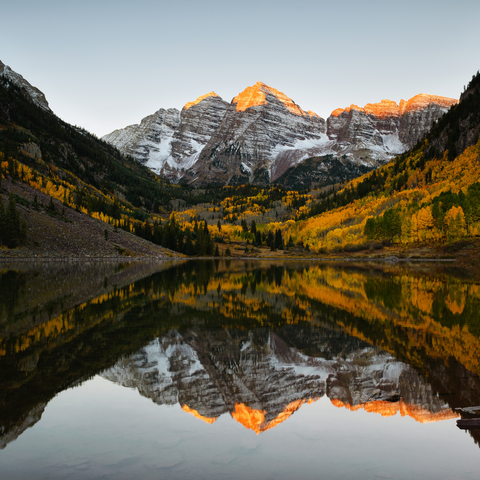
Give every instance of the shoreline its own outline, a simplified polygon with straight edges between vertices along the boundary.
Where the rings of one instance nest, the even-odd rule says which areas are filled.
[[[0,256],[0,262],[70,262],[68,261],[77,262],[87,261],[106,262],[119,261],[123,262],[158,261],[162,262],[167,261],[172,261],[211,260],[220,260],[263,261],[302,261],[341,262],[370,262],[393,263],[438,263],[457,263],[457,258],[402,258],[394,256],[369,258],[367,257],[306,257],[229,257],[221,256],[217,257],[211,256],[207,257],[157,256],[121,257],[97,257],[93,256],[77,257],[46,257],[42,256],[28,257],[24,256],[14,257]]]

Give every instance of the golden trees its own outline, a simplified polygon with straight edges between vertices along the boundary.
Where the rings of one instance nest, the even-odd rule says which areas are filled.
[[[444,228],[447,235],[448,241],[454,241],[460,238],[464,235],[465,227],[465,216],[463,210],[461,206],[454,206],[446,213],[444,221]]]

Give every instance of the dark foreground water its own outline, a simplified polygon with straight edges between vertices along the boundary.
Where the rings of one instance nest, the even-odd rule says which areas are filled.
[[[0,476],[1,480],[69,478],[162,479],[480,479],[480,430],[461,431],[456,426],[456,419],[480,416],[480,384],[480,284],[451,272],[388,266],[258,262],[201,261],[196,262],[0,265]]]

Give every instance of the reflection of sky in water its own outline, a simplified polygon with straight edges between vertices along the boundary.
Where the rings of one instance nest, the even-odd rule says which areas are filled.
[[[242,426],[227,414],[210,425],[181,410],[178,404],[173,407],[159,406],[132,389],[123,388],[97,376],[78,387],[62,392],[48,404],[40,421],[0,452],[0,475],[2,479],[92,478],[139,479],[176,478],[221,479],[236,478],[281,479],[285,478],[366,479],[378,478],[409,479],[478,478],[479,451],[469,435],[457,429],[454,420],[423,424],[399,415],[386,418],[362,411],[352,412],[334,407],[326,396],[309,405],[304,405],[287,420],[273,429],[258,435]]]

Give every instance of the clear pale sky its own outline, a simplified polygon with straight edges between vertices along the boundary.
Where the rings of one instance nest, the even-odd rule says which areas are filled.
[[[335,108],[356,104],[360,106],[387,98],[398,102],[422,92],[458,98],[464,87],[480,67],[479,23],[480,19],[480,0],[357,1],[343,0],[318,1],[248,0],[235,2],[210,0],[197,1],[183,0],[158,1],[88,0],[79,1],[35,0],[11,1],[2,0],[0,4],[1,33],[0,59],[45,93],[52,110],[65,121],[83,127],[99,136],[134,123],[161,108],[182,108],[184,104],[212,90],[228,102],[244,89],[260,80],[285,93],[305,110],[312,110],[326,119]]]

